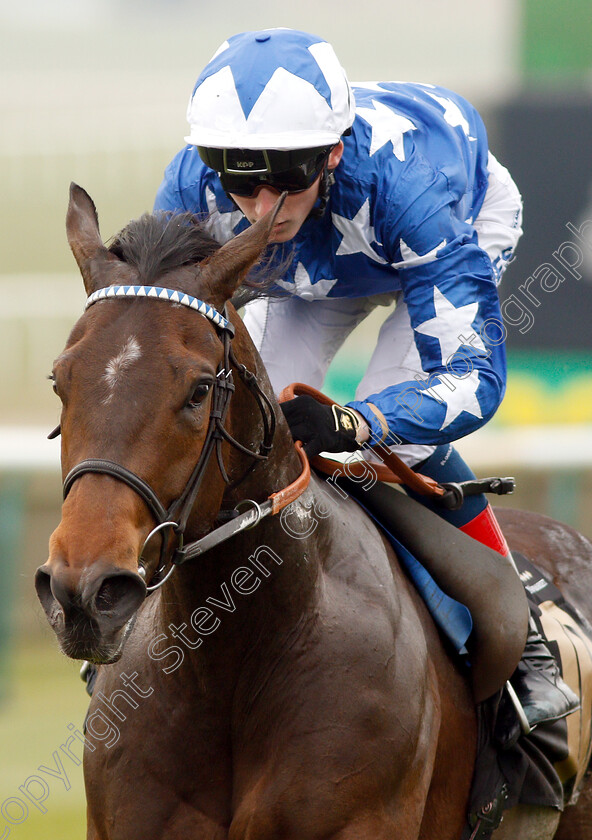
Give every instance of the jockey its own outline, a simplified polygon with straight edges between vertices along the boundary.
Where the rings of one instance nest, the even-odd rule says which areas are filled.
[[[488,149],[486,131],[478,112],[460,96],[435,85],[397,82],[350,84],[330,44],[318,37],[286,28],[237,34],[222,45],[198,78],[188,106],[189,144],[170,162],[156,199],[155,210],[208,214],[211,233],[221,244],[269,212],[282,192],[288,192],[273,229],[274,257],[283,270],[273,293],[247,303],[244,319],[277,393],[294,380],[320,389],[331,360],[350,332],[377,306],[396,304],[381,326],[373,354],[352,401],[335,411],[304,395],[281,405],[295,438],[303,441],[307,454],[349,451],[379,443],[390,446],[407,464],[440,482],[461,482],[475,477],[452,443],[484,425],[496,411],[505,393],[505,334],[497,287],[521,234],[522,199],[510,175]],[[531,620],[525,653],[512,680],[530,726],[566,716],[580,706]],[[469,535],[507,556],[510,551],[486,498],[482,495],[466,499],[459,511],[435,511]]]

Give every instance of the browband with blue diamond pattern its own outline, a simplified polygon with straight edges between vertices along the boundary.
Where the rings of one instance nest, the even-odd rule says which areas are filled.
[[[212,306],[203,301],[185,293],[161,287],[149,286],[118,286],[114,285],[100,289],[92,293],[87,299],[85,309],[89,307],[98,301],[115,297],[120,298],[143,297],[168,301],[191,308],[208,319],[216,326],[221,329],[233,332],[233,325]]]

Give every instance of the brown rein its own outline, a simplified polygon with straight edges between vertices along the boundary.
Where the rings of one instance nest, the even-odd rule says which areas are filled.
[[[298,478],[285,488],[270,495],[269,500],[272,504],[272,515],[276,515],[300,496],[308,486],[310,482],[310,467],[308,459],[305,453],[301,442],[296,441],[295,446],[301,462],[302,469]]]
[[[443,496],[446,491],[433,479],[416,473],[409,467],[393,452],[385,446],[371,450],[384,462],[380,465],[373,462],[350,459],[345,464],[339,461],[319,456],[312,458],[312,465],[322,473],[330,475],[341,475],[351,478],[362,478],[368,475],[370,469],[379,481],[390,483],[402,483],[421,495],[437,497]],[[309,395],[319,402],[326,405],[333,405],[334,401],[322,393],[312,387],[302,383],[293,383],[282,390],[278,401],[283,402],[302,395]]]

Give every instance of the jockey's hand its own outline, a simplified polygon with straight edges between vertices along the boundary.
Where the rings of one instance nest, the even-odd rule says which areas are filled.
[[[335,404],[331,406],[321,404],[311,396],[299,396],[280,404],[290,428],[294,440],[300,440],[303,444],[306,455],[311,458],[323,451],[330,452],[352,452],[361,448],[361,443],[367,437],[368,429],[362,416],[352,409]]]

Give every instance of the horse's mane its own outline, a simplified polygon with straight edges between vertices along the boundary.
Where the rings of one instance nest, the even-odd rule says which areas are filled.
[[[207,231],[207,218],[197,216],[189,212],[181,214],[160,211],[154,214],[145,214],[130,223],[114,237],[108,249],[120,259],[136,268],[144,285],[154,285],[159,278],[167,272],[183,266],[197,263],[210,256],[222,246]],[[233,302],[237,307],[258,296],[278,294],[272,288],[291,260],[276,260],[273,248],[261,262],[251,271],[233,298]]]
[[[144,214],[138,219],[132,221],[116,235],[108,248],[120,259],[137,268],[143,284],[152,285],[165,273],[181,266],[197,263],[214,253],[221,246],[206,230],[205,221],[190,213],[176,214],[168,212],[159,212],[155,214]]]

